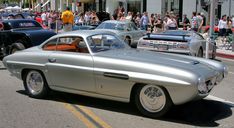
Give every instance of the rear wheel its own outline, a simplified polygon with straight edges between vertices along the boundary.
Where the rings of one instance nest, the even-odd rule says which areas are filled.
[[[36,70],[31,70],[27,72],[26,72],[23,78],[24,84],[25,89],[29,96],[35,98],[42,98],[46,97],[47,93],[48,95],[49,89],[49,88],[44,76],[43,75],[42,73]]]
[[[167,90],[161,87],[154,85],[144,85],[146,86],[141,86],[137,88],[134,100],[135,100],[135,102],[136,106],[141,113],[146,116],[153,118],[157,118],[161,116],[162,116],[168,112],[172,105],[172,102],[168,93]]]
[[[197,57],[201,57],[202,59],[203,55],[203,51],[201,47],[198,52]]]

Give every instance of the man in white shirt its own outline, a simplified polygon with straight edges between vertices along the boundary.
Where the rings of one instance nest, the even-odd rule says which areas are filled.
[[[41,14],[42,24],[45,25],[46,25],[46,16],[47,18],[46,12],[44,12]]]
[[[127,20],[125,21],[132,21],[132,12],[128,12],[128,14],[125,19]]]
[[[219,20],[218,29],[219,27],[219,35],[222,36],[226,36],[227,20],[226,21],[227,16],[225,14],[224,16],[223,14],[222,19]]]

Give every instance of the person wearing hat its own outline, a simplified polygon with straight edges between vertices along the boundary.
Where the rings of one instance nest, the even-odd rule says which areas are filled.
[[[72,31],[72,28],[74,24],[74,16],[72,12],[71,12],[69,7],[68,6],[64,12],[62,12],[62,14],[61,18],[63,25],[63,30],[64,32],[71,31]]]

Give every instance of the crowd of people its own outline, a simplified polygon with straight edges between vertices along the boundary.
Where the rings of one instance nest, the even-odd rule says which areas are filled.
[[[172,12],[168,12],[164,15],[159,14],[155,13],[149,15],[147,12],[141,13],[137,12],[131,12],[125,13],[125,9],[121,6],[119,6],[110,17],[111,20],[127,21],[131,21],[135,23],[137,27],[143,30],[154,33],[160,32],[166,30],[175,30],[179,29],[188,30],[192,30],[198,32],[207,32],[210,27],[203,27],[206,26],[206,18],[203,13],[199,13],[193,12],[191,18],[188,18],[185,13],[182,18]],[[56,29],[56,22],[57,24],[57,28],[66,31],[71,31],[73,25],[97,25],[101,22],[95,11],[88,11],[80,13],[76,12],[72,12],[68,6],[65,11],[61,12],[49,11],[45,11],[41,13],[34,13],[35,15],[34,19],[51,29]],[[224,36],[232,33],[232,28],[234,28],[234,17],[228,17],[224,14],[217,24],[219,33],[220,36]]]

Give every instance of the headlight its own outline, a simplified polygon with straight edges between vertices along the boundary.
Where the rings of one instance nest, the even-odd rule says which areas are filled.
[[[225,78],[228,74],[228,68],[225,64],[224,69],[224,76]]]
[[[198,78],[198,90],[200,94],[206,94],[208,92],[205,79],[203,77],[199,77],[201,78]]]

